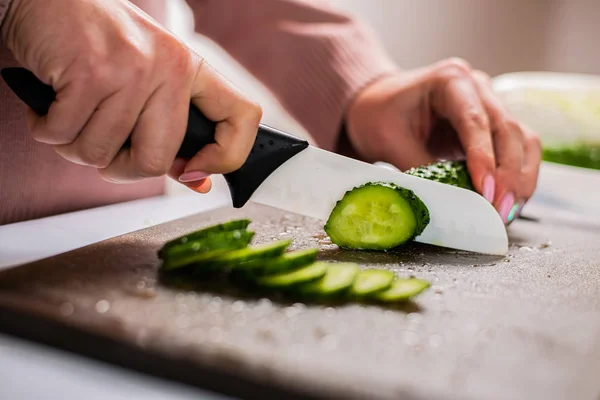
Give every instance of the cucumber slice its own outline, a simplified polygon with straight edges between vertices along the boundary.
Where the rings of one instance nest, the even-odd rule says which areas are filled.
[[[259,276],[285,272],[305,266],[314,262],[316,259],[318,253],[318,249],[314,248],[310,249],[291,251],[272,259],[262,259],[236,264],[231,267],[235,270],[246,270]]]
[[[323,295],[327,296],[339,293],[351,287],[360,270],[358,264],[352,263],[345,263],[327,263],[327,271],[325,275],[322,279],[316,281],[301,285],[299,289],[300,294],[307,296],[316,296]]]
[[[161,258],[171,258],[180,256],[186,253],[197,252],[205,252],[217,250],[232,250],[244,248],[248,246],[254,236],[254,232],[241,229],[232,231],[215,233],[204,238],[189,241],[184,244],[174,245],[166,249],[163,253]]]
[[[361,270],[356,277],[350,290],[353,295],[360,296],[369,296],[381,291],[383,291],[389,288],[394,280],[395,275],[392,271],[377,269],[369,269],[365,270]]]
[[[380,183],[376,182],[363,185],[346,192],[343,198],[337,202],[324,227],[332,242],[342,248],[365,250],[385,250],[399,246],[413,239],[421,234],[430,221],[429,211],[423,202],[410,190],[402,188],[390,183]]]
[[[256,279],[256,284],[262,287],[271,288],[287,289],[294,286],[308,282],[310,282],[321,279],[327,273],[327,264],[323,262],[316,262],[309,265],[291,272],[267,276]]]
[[[397,279],[391,284],[390,288],[384,291],[376,293],[373,297],[378,300],[385,302],[405,301],[419,294],[430,287],[430,283],[424,280],[413,278],[409,279]]]
[[[251,222],[249,219],[237,219],[239,220],[234,220],[209,226],[192,232],[169,241],[159,250],[159,256],[162,257],[166,250],[174,246],[184,244],[193,241],[206,238],[212,235],[224,232],[239,230],[245,230]]]
[[[209,259],[201,259],[194,263],[200,268],[220,269],[233,268],[237,265],[243,263],[261,260],[270,259],[281,256],[292,242],[291,240],[283,240],[275,242],[231,251],[217,255]]]

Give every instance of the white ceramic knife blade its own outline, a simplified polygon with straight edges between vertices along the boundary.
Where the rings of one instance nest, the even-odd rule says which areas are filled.
[[[417,177],[353,159],[310,146],[287,161],[271,174],[258,188],[250,198],[250,201],[325,221],[336,204],[348,190],[366,183],[379,181],[390,182],[411,190],[424,202],[430,211],[431,221],[420,236],[414,239],[418,242],[455,249],[487,254],[502,255],[509,249],[506,228],[497,212],[490,203],[477,193],[467,190]]]

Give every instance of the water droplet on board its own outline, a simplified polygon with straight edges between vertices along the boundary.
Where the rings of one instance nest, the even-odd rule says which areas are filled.
[[[110,308],[110,304],[108,300],[101,300],[96,303],[95,308],[96,312],[100,313],[102,314],[107,312]]]
[[[220,310],[220,303],[216,303],[211,301],[208,305],[208,308],[209,312],[214,313],[218,313]]]
[[[299,308],[295,307],[286,307],[284,311],[285,316],[289,319],[293,318],[300,314],[302,312]]]
[[[244,301],[240,300],[236,300],[232,305],[231,308],[233,312],[238,313],[243,311],[245,307],[245,305]]]
[[[258,301],[257,305],[262,308],[270,308],[272,304],[272,302],[267,298],[262,298]]]
[[[74,308],[73,304],[67,302],[60,304],[60,313],[65,316],[69,316],[73,314],[74,310]]]

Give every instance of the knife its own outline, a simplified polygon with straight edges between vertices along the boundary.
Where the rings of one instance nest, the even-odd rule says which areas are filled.
[[[336,204],[348,190],[369,182],[386,181],[411,190],[429,207],[431,221],[422,233],[414,240],[418,242],[455,249],[486,254],[503,255],[509,250],[506,228],[499,215],[490,203],[476,192],[410,175],[350,158],[312,146],[305,140],[260,123],[253,147],[244,164],[237,170],[224,175],[231,195],[233,208],[241,208],[249,202],[253,202],[325,221]],[[53,88],[39,80],[31,71],[21,68],[5,68],[0,72],[5,82],[20,99],[39,115],[46,115],[56,96]],[[206,118],[194,105],[190,104],[186,134],[178,153],[178,157],[191,158],[206,144],[213,143],[216,123]],[[128,140],[123,147],[131,146]]]

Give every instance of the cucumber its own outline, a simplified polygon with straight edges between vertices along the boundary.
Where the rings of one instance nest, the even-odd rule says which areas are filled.
[[[324,229],[332,241],[341,248],[364,250],[387,250],[401,245],[412,240],[421,234],[430,221],[429,211],[423,202],[410,190],[399,187],[392,183],[372,182],[355,188],[345,193],[342,199],[337,202],[326,223]]]
[[[371,296],[378,292],[383,291],[389,288],[394,280],[395,275],[392,271],[377,269],[369,269],[365,270],[361,270],[357,275],[350,289],[351,293],[356,296]]]
[[[174,245],[164,250],[162,257],[163,259],[181,256],[186,253],[199,252],[206,252],[216,250],[231,250],[240,249],[248,246],[254,236],[255,232],[242,229],[216,233],[200,239],[196,239],[183,244]]]
[[[249,219],[239,219],[213,225],[192,232],[169,241],[159,250],[159,256],[163,256],[169,248],[177,245],[181,245],[193,241],[206,238],[212,235],[224,232],[239,230],[245,230],[251,222]]]
[[[207,268],[214,269],[227,269],[232,268],[242,263],[251,262],[261,260],[268,260],[282,255],[291,243],[291,240],[282,240],[271,243],[225,252],[226,253],[217,254],[213,257],[209,258],[200,259],[194,262],[195,266],[201,269]]]
[[[374,299],[386,302],[404,301],[419,294],[430,287],[430,283],[424,280],[413,278],[409,279],[397,279],[393,281],[391,285],[387,290],[379,292],[373,295]]]
[[[289,289],[297,285],[318,280],[322,278],[327,273],[327,263],[323,262],[315,262],[299,269],[285,273],[260,277],[255,281],[257,285],[266,288]]]
[[[316,259],[318,253],[318,249],[313,248],[287,252],[277,257],[269,259],[262,259],[240,263],[231,266],[233,270],[246,270],[259,276],[285,272],[305,266],[314,262]]]
[[[443,161],[419,167],[412,168],[406,171],[407,174],[430,180],[455,186],[461,188],[474,191],[472,181],[465,162],[463,161]]]
[[[298,290],[301,295],[308,296],[328,296],[340,293],[351,287],[360,270],[358,264],[352,263],[341,262],[339,263],[327,263],[327,271],[325,275],[322,279],[301,285]]]

